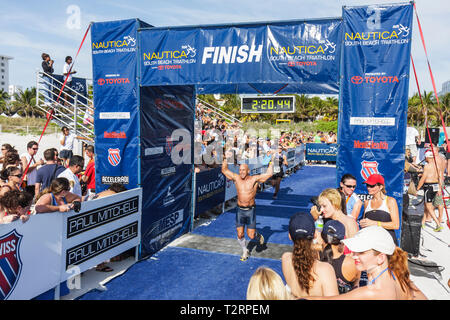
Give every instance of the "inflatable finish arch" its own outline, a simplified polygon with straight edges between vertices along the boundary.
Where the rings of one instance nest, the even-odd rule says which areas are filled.
[[[174,148],[188,146],[192,154],[196,94],[213,93],[272,93],[339,94],[340,105],[338,139],[337,181],[343,173],[351,173],[358,178],[358,193],[367,193],[362,183],[369,174],[378,172],[385,176],[388,194],[397,199],[401,215],[403,184],[403,173],[410,56],[413,3],[354,7],[343,7],[343,18],[335,18],[257,23],[158,28],[137,19],[92,23],[92,47],[94,90],[96,149],[96,188],[100,191],[106,189],[110,183],[122,183],[131,188],[141,186],[143,190],[142,243],[142,256],[156,252],[166,244],[190,229],[192,215],[192,163],[173,164],[170,155]],[[177,140],[171,135],[177,128],[190,134],[190,138]]]

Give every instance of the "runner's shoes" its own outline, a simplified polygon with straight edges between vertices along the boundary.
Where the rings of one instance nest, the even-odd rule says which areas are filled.
[[[265,240],[262,234],[259,234],[259,244],[262,246],[263,245]]]
[[[246,249],[242,252],[244,253],[242,254],[240,259],[241,261],[245,261],[248,260],[249,256],[249,251],[250,250]]]

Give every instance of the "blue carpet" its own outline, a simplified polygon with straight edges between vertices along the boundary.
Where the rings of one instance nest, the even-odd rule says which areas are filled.
[[[80,300],[145,300],[199,300],[245,300],[248,281],[252,275],[259,266],[266,266],[273,269],[282,277],[281,261],[277,260],[253,257],[242,263],[237,255],[209,252],[187,248],[169,247],[157,253],[149,259],[135,264],[126,271],[123,275],[112,280],[106,284],[108,290],[104,292],[94,290],[82,296]],[[267,189],[263,192],[257,194],[257,228],[264,236],[267,242],[282,244],[291,244],[288,235],[288,225],[290,216],[301,210],[308,211],[311,206],[309,199],[313,196],[317,196],[323,189],[336,186],[336,169],[328,167],[306,167],[283,180],[277,200],[272,200],[273,188]],[[198,227],[193,233],[215,237],[236,238],[235,209],[221,215],[207,226]]]
[[[95,290],[88,293],[81,297],[80,300],[216,300],[245,300],[248,283],[252,275],[259,266],[268,266],[282,276],[281,262],[277,260],[258,258],[253,257],[242,263],[237,255],[208,252],[185,248],[169,247],[152,256],[152,258],[134,264],[125,274],[112,280],[106,284],[107,291],[102,292]]]

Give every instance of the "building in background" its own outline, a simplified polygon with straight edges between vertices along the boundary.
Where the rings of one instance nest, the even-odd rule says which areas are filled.
[[[23,90],[22,86],[16,85],[9,85],[8,89],[8,93],[11,101],[15,101],[14,95],[15,93],[19,93]]]
[[[13,57],[8,56],[4,55],[0,55],[0,90],[2,90],[2,89],[6,92],[8,92],[9,86],[9,60],[13,60]]]
[[[445,94],[450,92],[450,80],[447,81],[442,84],[442,89],[440,93],[437,95],[441,96],[445,95]]]

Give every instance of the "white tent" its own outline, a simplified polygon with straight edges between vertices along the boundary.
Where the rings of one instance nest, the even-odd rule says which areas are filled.
[[[16,113],[12,116],[10,117],[13,118],[21,118],[21,116],[20,116]]]

